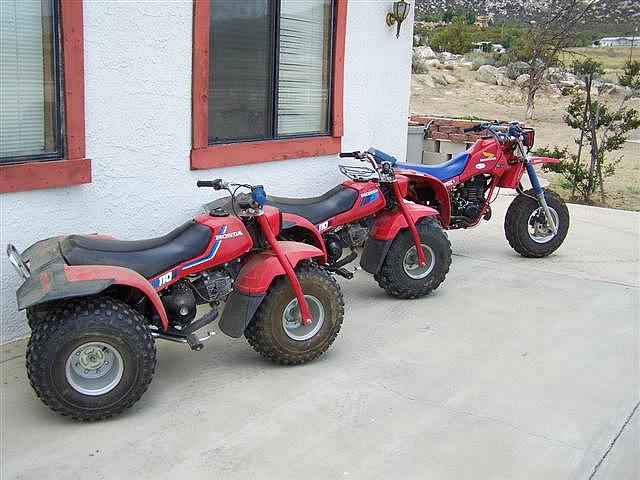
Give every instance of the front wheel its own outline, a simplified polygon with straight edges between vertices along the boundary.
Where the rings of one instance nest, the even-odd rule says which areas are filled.
[[[568,208],[560,196],[551,190],[545,190],[544,193],[547,204],[557,226],[557,231],[556,235],[549,227],[543,210],[535,197],[535,192],[531,189],[516,197],[510,205],[506,213],[504,226],[506,238],[513,249],[524,257],[537,258],[543,257],[552,253],[563,243],[568,231],[570,220]]]
[[[420,237],[425,258],[426,265],[419,265],[416,247],[410,231],[406,229],[400,232],[393,241],[391,245],[380,270],[374,277],[380,286],[389,294],[399,298],[410,299],[422,297],[438,287],[443,282],[451,264],[451,244],[444,230],[438,221],[433,218],[425,218],[416,225]]]
[[[323,354],[334,341],[342,325],[344,310],[343,296],[337,283],[325,270],[312,263],[304,263],[296,268],[296,272],[311,313],[312,321],[307,325],[303,324],[294,291],[287,277],[281,277],[275,280],[244,333],[251,347],[264,357],[274,362],[287,365],[305,363]]]
[[[155,344],[141,314],[124,303],[109,297],[93,297],[77,299],[62,303],[46,313],[45,318],[36,324],[27,348],[27,371],[31,384],[39,398],[53,410],[79,420],[100,420],[118,414],[135,403],[147,389],[154,373],[156,362]]]

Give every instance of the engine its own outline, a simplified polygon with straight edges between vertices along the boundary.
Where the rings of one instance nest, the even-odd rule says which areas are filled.
[[[169,287],[168,291],[162,295],[162,301],[171,325],[176,326],[183,327],[189,324],[196,317],[196,300],[193,292],[189,286],[187,281],[180,281]]]
[[[190,324],[196,316],[198,304],[212,304],[224,301],[233,289],[233,281],[229,273],[224,270],[208,270],[179,281],[169,287],[162,297],[162,301],[168,316],[170,324],[175,327],[183,328]]]
[[[484,194],[487,184],[487,180],[484,175],[478,175],[461,184],[454,190],[451,193],[452,220],[456,223],[470,223],[476,220],[481,213],[485,200]]]
[[[325,246],[329,263],[334,263],[340,259],[344,248],[356,247],[362,245],[368,236],[368,230],[366,226],[362,224],[347,224],[335,233],[329,233],[324,236],[325,242]]]

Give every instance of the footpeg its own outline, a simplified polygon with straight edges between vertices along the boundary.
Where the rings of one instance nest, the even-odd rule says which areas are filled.
[[[215,332],[207,332],[207,335],[201,338],[199,338],[193,333],[186,336],[187,343],[193,351],[198,351],[202,350],[204,346],[203,343],[215,335]]]
[[[345,268],[335,268],[337,269],[332,269],[331,271],[347,279],[352,279],[354,275],[354,273],[350,271]]]
[[[353,251],[355,252],[353,252],[347,256],[339,260],[331,266],[333,268],[337,270],[343,267],[357,258],[357,252]]]

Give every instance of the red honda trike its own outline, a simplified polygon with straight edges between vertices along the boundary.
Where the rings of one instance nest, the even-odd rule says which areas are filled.
[[[505,216],[504,227],[507,240],[514,250],[525,257],[543,257],[552,253],[563,243],[568,231],[570,220],[566,204],[556,192],[541,188],[534,166],[545,163],[558,163],[559,159],[533,156],[529,153],[534,143],[534,129],[521,128],[517,122],[503,124],[484,122],[463,131],[488,132],[468,149],[444,163],[437,165],[422,165],[398,163],[396,158],[372,148],[368,151],[378,163],[390,163],[398,174],[408,178],[410,183],[408,198],[417,203],[435,208],[439,213],[440,221],[445,229],[471,228],[492,216],[491,205],[495,192],[503,188],[516,190],[518,194],[510,205]],[[533,188],[525,191],[521,184],[521,179],[526,170]]]
[[[54,410],[81,420],[98,420],[117,414],[136,402],[149,387],[156,365],[155,338],[188,344],[193,350],[199,350],[212,333],[200,339],[195,332],[215,320],[223,302],[224,306],[219,323],[220,331],[232,337],[245,336],[253,348],[268,359],[283,364],[298,364],[312,360],[327,350],[338,334],[343,320],[343,298],[337,283],[322,266],[326,253],[310,244],[275,240],[281,229],[281,216],[277,209],[263,206],[267,195],[261,186],[230,184],[219,180],[199,181],[197,186],[228,190],[232,196],[212,203],[208,211],[162,237],[138,241],[121,241],[102,235],[69,235],[39,241],[20,254],[13,245],[8,245],[8,257],[25,281],[17,291],[18,309],[25,309],[32,331],[27,350],[27,372],[33,388],[42,401]],[[200,305],[210,305],[210,310],[204,313],[196,308]],[[235,193],[244,187],[251,193]]]
[[[340,157],[351,157],[368,163],[372,166],[340,165],[340,171],[350,179],[318,197],[308,198],[267,197],[267,203],[279,209],[283,214],[282,238],[311,243],[326,252],[327,260],[326,269],[348,278],[354,274],[344,267],[357,258],[359,247],[363,247],[360,262],[362,269],[373,275],[379,286],[391,295],[400,298],[417,298],[425,295],[436,288],[443,282],[451,264],[451,247],[446,234],[437,219],[438,213],[435,209],[406,200],[409,184],[408,177],[395,173],[390,164],[383,162],[378,166],[370,152],[341,152]],[[346,256],[342,256],[345,249],[351,250]]]

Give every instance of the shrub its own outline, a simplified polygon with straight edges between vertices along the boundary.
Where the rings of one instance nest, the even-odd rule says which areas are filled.
[[[514,80],[521,75],[529,72],[530,67],[527,63],[518,61],[519,62],[509,63],[507,67],[506,75],[509,79]]]
[[[412,73],[418,74],[422,74],[427,73],[427,66],[425,62],[420,55],[415,52],[414,52],[412,56]]]
[[[640,61],[632,60],[627,60],[625,63],[623,73],[619,77],[619,81],[620,85],[631,88],[633,90],[640,90]]]

